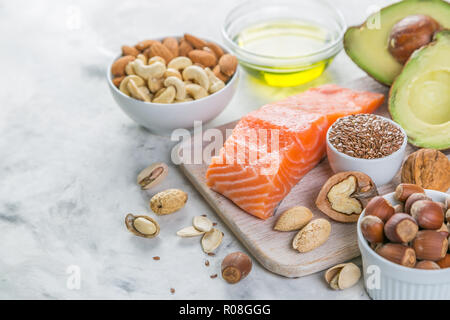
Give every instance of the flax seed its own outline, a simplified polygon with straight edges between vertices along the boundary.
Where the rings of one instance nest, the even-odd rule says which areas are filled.
[[[401,130],[390,122],[378,116],[370,114],[359,114],[338,119],[331,127],[329,135],[329,142],[340,152],[356,158],[369,159],[375,159],[385,157],[397,151],[403,143],[405,138]]]

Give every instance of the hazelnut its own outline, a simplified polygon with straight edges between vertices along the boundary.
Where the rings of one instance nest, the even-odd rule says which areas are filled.
[[[448,237],[450,233],[449,226],[447,224],[443,223],[441,227],[438,229],[436,231],[443,234],[446,237]]]
[[[427,260],[423,260],[418,262],[415,267],[417,269],[425,269],[430,270],[437,269],[441,269],[441,268],[436,262]]]
[[[437,263],[440,267],[440,268],[444,269],[442,268],[450,268],[450,254],[446,254],[445,257],[440,260],[437,261]]]
[[[426,229],[435,230],[439,229],[442,225],[444,221],[444,214],[440,205],[436,202],[429,200],[419,200],[414,203],[411,207],[410,212],[412,216],[417,222],[420,227]]]
[[[382,243],[384,239],[384,224],[382,220],[378,217],[376,216],[364,216],[362,220],[360,225],[362,234],[366,240],[373,244],[376,243]]]
[[[405,203],[405,208],[404,212],[409,214],[411,206],[417,201],[422,200],[432,200],[426,194],[422,193],[414,193],[409,196]]]
[[[384,227],[384,231],[386,236],[390,241],[398,243],[405,243],[409,242],[414,239],[418,231],[418,225],[413,217],[405,213],[396,213],[387,221]]]
[[[448,241],[446,237],[442,234],[433,230],[423,230],[418,232],[416,238],[413,240],[412,245],[418,259],[423,260],[437,261],[445,257],[448,249]]]
[[[400,64],[404,64],[415,50],[431,42],[435,32],[440,29],[440,25],[435,20],[428,16],[424,15],[410,15],[397,22],[392,28],[389,36],[388,49],[391,54]]]
[[[381,196],[376,196],[370,200],[365,209],[365,214],[368,215],[373,215],[378,217],[384,222],[385,222],[390,219],[391,216],[395,213],[395,209],[394,208],[386,199]]]
[[[250,272],[252,268],[252,262],[250,258],[245,253],[241,252],[235,252],[226,256],[222,262],[221,268],[222,272],[222,277],[229,283],[233,284],[238,282],[246,277]]]
[[[406,183],[402,183],[397,186],[395,190],[394,197],[397,200],[402,202],[406,201],[411,194],[418,193],[425,193],[424,189],[418,185]]]
[[[377,248],[376,251],[379,255],[392,262],[408,267],[414,267],[416,263],[416,256],[415,251],[411,248],[402,244],[387,243]]]

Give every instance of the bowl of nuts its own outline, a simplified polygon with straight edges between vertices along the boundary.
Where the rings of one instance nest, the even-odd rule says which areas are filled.
[[[339,118],[329,129],[327,133],[327,154],[330,166],[334,172],[355,171],[362,172],[370,176],[377,186],[383,185],[391,181],[399,170],[404,159],[407,143],[406,133],[398,124],[387,118],[372,114],[357,114]]]
[[[114,99],[120,107],[131,119],[155,133],[166,134],[177,128],[192,128],[195,121],[210,121],[223,111],[232,98],[236,90],[238,77],[237,59],[216,43],[186,34],[182,37],[169,37],[152,40],[144,40],[133,46],[122,46],[122,54],[112,62],[107,71],[107,80]]]
[[[450,300],[450,252],[449,245],[450,211],[450,196],[443,192],[424,189],[417,185],[404,183],[397,186],[395,192],[372,198],[366,206],[357,223],[358,244],[362,257],[365,286],[370,297],[374,299],[445,299]]]

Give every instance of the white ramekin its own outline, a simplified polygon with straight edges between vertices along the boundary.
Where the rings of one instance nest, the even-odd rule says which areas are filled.
[[[362,234],[360,226],[361,221],[365,214],[364,210],[359,218],[357,225],[357,230],[358,244],[362,257],[364,284],[367,292],[372,299],[381,300],[428,300],[432,299],[445,300],[450,300],[450,268],[435,270],[425,270],[409,268],[393,263],[377,254],[372,250]],[[432,190],[426,190],[426,194],[435,201],[444,201],[447,195],[446,193]],[[399,203],[393,198],[394,192],[383,196],[393,204]]]
[[[382,119],[388,121],[401,130],[404,136],[404,140],[399,150],[385,157],[377,159],[367,159],[355,158],[338,151],[329,141],[329,136],[332,126],[328,130],[326,137],[327,145],[327,155],[330,166],[334,172],[353,171],[357,171],[362,172],[370,176],[376,185],[379,186],[389,183],[394,177],[400,168],[404,158],[407,144],[407,136],[403,128],[393,121],[387,118],[378,115],[376,116]]]
[[[126,115],[139,124],[154,133],[165,135],[170,135],[173,130],[180,128],[192,128],[194,125],[194,121],[201,121],[205,123],[217,117],[225,108],[229,103],[236,92],[239,75],[239,67],[227,83],[225,87],[217,92],[201,99],[187,102],[168,104],[164,104],[141,101],[128,96],[123,93],[112,83],[111,66],[118,57],[116,57],[110,64],[106,72],[106,77],[110,90],[115,101]]]

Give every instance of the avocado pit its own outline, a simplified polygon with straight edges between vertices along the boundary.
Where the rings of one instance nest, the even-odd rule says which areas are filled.
[[[435,20],[427,15],[418,14],[416,15],[409,15],[402,19],[393,26],[390,33],[388,43],[388,49],[390,53],[399,63],[404,64],[413,52],[432,41],[434,33],[441,28],[440,24]]]

